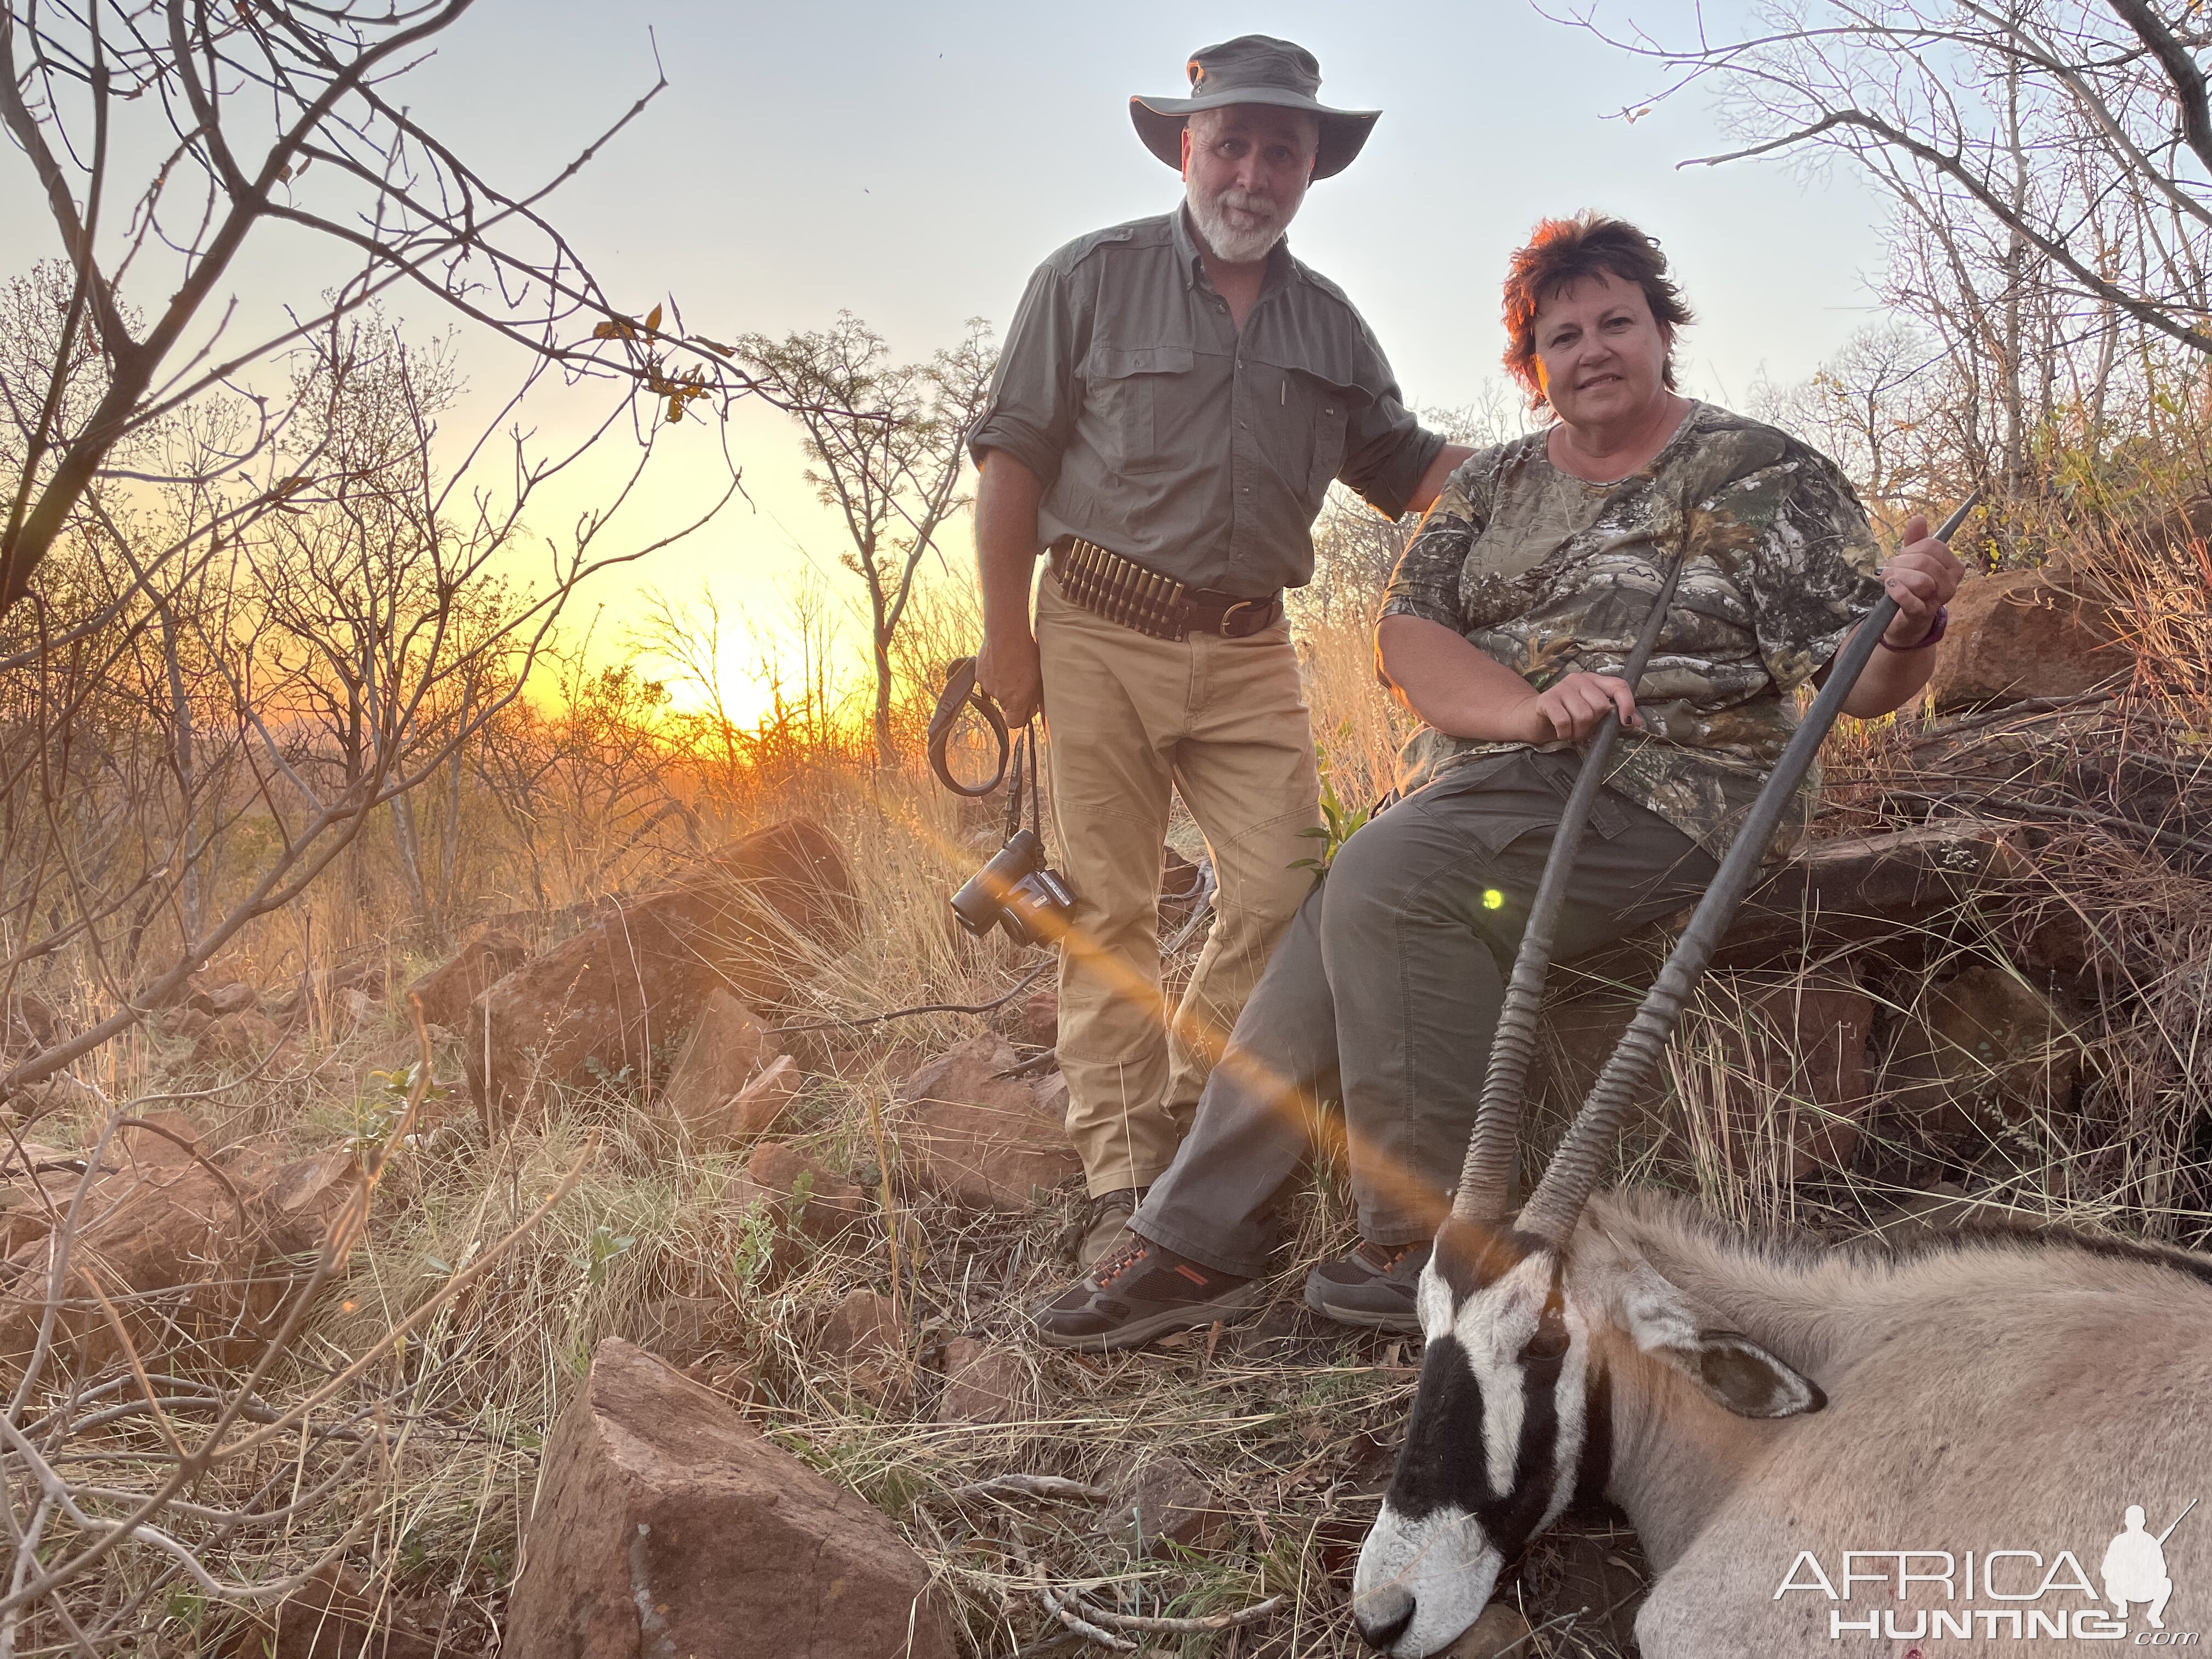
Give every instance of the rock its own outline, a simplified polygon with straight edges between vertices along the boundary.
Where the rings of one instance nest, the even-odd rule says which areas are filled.
[[[694,1024],[712,990],[729,985],[748,999],[764,999],[785,990],[802,970],[807,950],[827,950],[855,919],[852,878],[832,842],[811,822],[791,820],[744,838],[691,871],[678,884],[626,902],[611,902],[599,922],[502,977],[470,1006],[464,1053],[471,1095],[489,1131],[496,1132],[544,1086],[587,1085],[593,1074],[629,1076],[642,1091],[651,1092],[653,1047]]]
[[[1929,685],[1938,713],[2022,699],[2079,696],[2130,671],[2134,664],[2108,611],[2098,602],[2068,587],[2047,568],[1985,575],[1964,583],[1949,603],[1948,633],[1938,648]]]
[[[864,1289],[855,1289],[832,1311],[819,1334],[817,1350],[837,1363],[842,1380],[855,1399],[879,1411],[905,1401],[914,1376],[904,1336],[892,1299]]]
[[[1172,938],[1195,913],[1206,896],[1205,871],[1170,846],[1163,848],[1158,901],[1158,929],[1164,939]]]
[[[845,1360],[858,1360],[904,1353],[904,1341],[891,1298],[862,1288],[851,1291],[829,1317],[821,1333],[820,1346],[824,1352]]]
[[[653,1110],[694,1148],[728,1146],[767,1131],[796,1096],[800,1078],[795,1060],[780,1052],[764,1026],[743,1003],[719,986],[708,994],[699,1018],[664,1088],[653,1097]]]
[[[1957,819],[1875,835],[1839,836],[1802,844],[1748,896],[1712,958],[1715,969],[1795,969],[1810,953],[1852,952],[1862,960],[1885,960],[1917,968],[1943,945],[1930,936],[1927,923],[1959,905],[2002,895],[2031,868],[2014,824]],[[1603,980],[1648,985],[1659,961],[1692,913],[1686,909],[1580,962],[1582,969]]]
[[[768,1142],[757,1148],[735,1192],[738,1204],[761,1203],[814,1238],[827,1242],[863,1218],[868,1211],[867,1194],[859,1185],[839,1177],[783,1143]]]
[[[944,1358],[945,1384],[935,1416],[940,1424],[1001,1424],[1025,1420],[1030,1414],[1033,1378],[1018,1354],[963,1335],[946,1344]]]
[[[522,1568],[509,1601],[505,1653],[512,1659],[644,1659],[755,1652],[790,1659],[954,1659],[954,1623],[931,1589],[929,1568],[874,1509],[759,1436],[726,1401],[619,1338],[600,1343],[588,1377],[559,1419],[544,1451],[537,1498],[526,1530]]]
[[[1563,1122],[1577,1112],[1628,1025],[1637,1002],[1615,990],[1548,1001],[1542,1013],[1536,1056],[1530,1071],[1533,1091],[1560,1115]],[[1644,1121],[1638,1133],[1652,1136],[1664,1132],[1667,1090],[1663,1078],[1656,1073],[1638,1085],[1632,1103]]]
[[[317,1249],[325,1228],[359,1187],[359,1166],[349,1153],[336,1151],[292,1160],[273,1147],[241,1149],[220,1167],[154,1138],[100,1177],[87,1196],[87,1221],[76,1232],[55,1340],[94,1365],[120,1352],[90,1285],[95,1281],[115,1304],[142,1354],[164,1352],[180,1342],[200,1341],[219,1358],[249,1354],[259,1346],[292,1279],[292,1259]],[[0,1267],[0,1279],[15,1291],[0,1306],[0,1358],[18,1358],[29,1351],[43,1314],[46,1248],[43,1237],[17,1248]]]
[[[464,943],[453,958],[420,976],[408,988],[407,997],[418,1004],[426,1024],[453,1028],[462,1024],[471,1004],[490,985],[528,960],[529,947],[521,935],[510,928],[495,927],[481,931]]]
[[[1510,1605],[1501,1601],[1490,1603],[1475,1622],[1437,1655],[1435,1659],[1519,1659],[1528,1651],[1525,1644],[1531,1630],[1524,1617]]]
[[[272,1610],[248,1607],[242,1620],[222,1638],[216,1650],[227,1659],[429,1659],[454,1651],[392,1606],[388,1596],[380,1596],[351,1569],[330,1564],[319,1569]]]
[[[0,1005],[0,1056],[15,1061],[39,1053],[65,1038],[68,1034],[66,1024],[49,1003],[29,992],[12,991]]]
[[[193,1065],[227,1068],[252,1066],[259,1062],[283,1042],[286,1034],[276,1023],[256,1011],[247,1010],[210,1019],[197,1030],[190,1061]],[[205,1018],[200,1010],[187,1010],[193,1016]]]
[[[720,1297],[704,1296],[671,1296],[647,1304],[638,1322],[637,1342],[645,1349],[677,1367],[689,1367],[717,1346],[716,1331],[729,1307]]]
[[[2019,1122],[2041,1112],[2061,1111],[2070,1106],[2079,1079],[2081,1049],[2068,1022],[2049,998],[2002,967],[1987,963],[1973,966],[1929,991],[1917,1018],[1900,1021],[1881,1079],[1899,1108],[1938,1140],[1971,1137],[1978,1123]]]
[[[144,1114],[137,1123],[123,1126],[109,1141],[109,1156],[116,1161],[143,1170],[189,1164],[204,1155],[199,1128],[184,1114],[172,1110]]]
[[[191,988],[187,993],[185,1006],[215,1018],[219,1018],[258,1007],[258,996],[252,985],[238,981],[213,983],[202,982],[196,975]]]
[[[969,1039],[926,1065],[899,1086],[898,1097],[908,1106],[899,1141],[906,1166],[927,1188],[971,1208],[1011,1212],[1026,1209],[1038,1195],[1080,1173],[1080,1162],[1067,1142],[1059,1115],[1040,1105],[1038,1089],[1029,1081],[997,1075],[1020,1064],[1018,1057],[1003,1038],[987,1033]]]
[[[1234,1531],[1234,1518],[1222,1507],[1211,1488],[1188,1464],[1170,1455],[1159,1455],[1143,1463],[1111,1505],[1094,1522],[1093,1531],[1124,1540],[1137,1554],[1159,1553],[1170,1544],[1193,1550],[1212,1549],[1227,1541]]]
[[[1874,1000],[1853,984],[1801,975],[1776,986],[1748,975],[1710,975],[1700,989],[1700,1010],[1684,1068],[1709,1085],[1694,1092],[1719,1114],[1686,1112],[1682,1127],[1693,1158],[1717,1152],[1737,1174],[1795,1182],[1820,1171],[1847,1169],[1872,1100],[1865,1052],[1874,1018]],[[1710,1057],[1701,1069],[1692,1054]]]
[[[1019,1041],[1038,1047],[1049,1048],[1056,1046],[1058,1031],[1058,1001],[1056,991],[1036,991],[1016,1006],[1018,1011],[1013,1035]]]

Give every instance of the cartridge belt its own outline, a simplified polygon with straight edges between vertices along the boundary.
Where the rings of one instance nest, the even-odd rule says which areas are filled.
[[[1073,602],[1104,618],[1152,638],[1179,641],[1193,633],[1241,639],[1268,627],[1282,615],[1281,592],[1255,599],[1212,590],[1194,590],[1080,538],[1067,537],[1051,544],[1050,567],[1062,593]]]

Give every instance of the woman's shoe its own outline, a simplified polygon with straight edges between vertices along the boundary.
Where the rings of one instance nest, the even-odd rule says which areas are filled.
[[[1036,1310],[1034,1316],[1039,1341],[1048,1347],[1105,1352],[1135,1346],[1169,1332],[1208,1326],[1216,1321],[1240,1318],[1265,1300],[1261,1284],[1206,1268],[1132,1232],[1126,1245],[1100,1261],[1086,1278]]]
[[[1347,1257],[1321,1263],[1310,1271],[1305,1285],[1305,1300],[1310,1310],[1338,1322],[1418,1335],[1423,1330],[1414,1306],[1419,1278],[1431,1255],[1431,1241],[1425,1240],[1411,1244],[1384,1246],[1362,1241]]]

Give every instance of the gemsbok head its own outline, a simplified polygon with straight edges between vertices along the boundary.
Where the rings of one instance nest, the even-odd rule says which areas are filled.
[[[1608,1497],[1626,1512],[1657,1575],[1636,1623],[1644,1659],[1865,1653],[1896,1659],[1917,1634],[2007,1640],[2056,1629],[2076,1640],[2212,1632],[2212,1527],[2201,1514],[2163,1546],[2173,1603],[2154,1631],[2141,1604],[2114,1607],[2089,1581],[2130,1504],[2148,1508],[2154,1533],[2199,1493],[2212,1499],[2212,1260],[2178,1250],[2013,1231],[1930,1235],[1913,1249],[1832,1248],[1729,1238],[1685,1200],[1645,1193],[1592,1194],[1613,1125],[1586,1108],[1518,1217],[1505,1213],[1513,1123],[1479,1127],[1459,1191],[1418,1291],[1427,1347],[1405,1445],[1355,1571],[1353,1619],[1369,1645],[1401,1659],[1435,1654],[1480,1615],[1503,1569],[1578,1498]]]

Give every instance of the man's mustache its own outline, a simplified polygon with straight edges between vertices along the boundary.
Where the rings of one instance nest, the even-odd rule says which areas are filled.
[[[1226,209],[1236,209],[1253,214],[1263,219],[1271,220],[1279,216],[1279,209],[1271,198],[1231,186],[1218,193],[1214,198],[1214,206],[1217,211]]]

